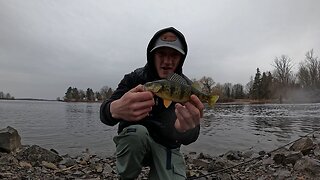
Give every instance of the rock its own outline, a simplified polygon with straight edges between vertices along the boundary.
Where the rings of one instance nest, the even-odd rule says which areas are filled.
[[[274,163],[275,161],[271,158],[265,158],[267,159],[263,159],[262,162],[263,165],[270,165]]]
[[[222,169],[231,167],[235,165],[236,163],[223,158],[220,158],[215,161],[210,162],[209,166],[208,167],[208,171],[210,172],[220,170]]]
[[[261,156],[267,155],[266,154],[266,152],[264,151],[259,151],[258,155],[259,154]]]
[[[217,179],[226,180],[232,180],[233,179],[230,174],[224,173],[220,174],[217,176]]]
[[[29,163],[24,161],[20,161],[19,164],[22,168],[27,168],[28,169],[32,167],[33,166]]]
[[[315,156],[320,157],[320,150],[319,145],[316,145],[316,147],[313,152],[314,152],[314,154]],[[317,158],[319,159],[320,159],[320,158]]]
[[[106,164],[105,163],[103,172],[107,174],[111,174],[114,170],[109,164]]]
[[[294,170],[303,172],[304,173],[311,172],[312,174],[320,176],[320,161],[315,159],[310,158],[305,156],[299,160],[298,160],[294,166]]]
[[[13,174],[14,173],[10,173],[6,172],[7,173],[0,173],[0,177],[1,179],[4,178],[8,178],[12,176]]]
[[[97,173],[99,173],[103,172],[103,168],[101,164],[97,164],[99,165],[96,165],[95,169]]]
[[[24,160],[32,163],[33,164],[41,164],[42,161],[48,161],[46,162],[56,163],[62,160],[62,157],[53,152],[43,148],[37,145],[32,145],[32,146],[23,151],[22,151],[18,153],[18,157],[20,160]]]
[[[19,161],[12,155],[10,154],[6,156],[2,156],[0,159],[0,165],[2,166],[9,165],[14,166],[18,165]]]
[[[245,158],[251,158],[253,156],[254,152],[253,150],[248,150],[244,152],[243,151],[242,156]]]
[[[242,156],[241,152],[239,151],[227,151],[229,152],[225,153],[224,157],[225,157],[229,160],[240,160]]]
[[[198,159],[205,159],[210,160],[213,158],[211,156],[207,154],[199,153],[199,154],[197,158]]]
[[[286,156],[285,159],[285,164],[290,164],[295,165],[296,162],[303,157],[303,154],[300,152],[292,152]]]
[[[14,151],[19,148],[21,147],[21,139],[20,135],[19,135],[17,130],[9,126],[7,128],[3,129],[0,130],[0,151],[10,152]]]
[[[71,174],[77,177],[79,177],[85,174],[83,172],[78,170],[79,171],[73,172],[75,173]]]
[[[54,149],[50,149],[50,151],[56,153],[54,154],[59,154],[58,151],[57,151]]]
[[[280,169],[276,172],[273,174],[276,178],[277,179],[286,179],[292,176],[290,171],[286,170],[288,169],[281,169],[283,168]]]
[[[67,167],[73,166],[73,165],[77,164],[76,160],[75,160],[71,158],[64,158],[62,161],[61,160],[59,164],[61,165],[65,165]]]
[[[204,168],[204,170],[208,170],[208,167],[210,163],[206,160],[198,159],[193,159],[193,162],[192,162],[195,166],[199,166]]]
[[[54,170],[57,170],[58,169],[56,165],[50,162],[42,161],[42,165],[47,168]]]
[[[190,170],[188,171],[187,172],[187,176],[192,177],[198,177],[199,175],[200,174],[196,171],[194,170]]]
[[[301,151],[303,154],[304,155],[308,154],[313,147],[313,142],[309,137],[306,137],[302,138],[295,142],[289,149],[293,151]]]
[[[285,158],[286,158],[284,154],[282,153],[278,154],[275,154],[273,158],[273,159],[276,164],[285,164]]]

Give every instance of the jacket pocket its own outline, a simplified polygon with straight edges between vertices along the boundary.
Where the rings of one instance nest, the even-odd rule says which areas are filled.
[[[185,180],[186,178],[186,174],[184,165],[183,167],[175,165],[173,165],[174,180]]]
[[[186,179],[186,167],[184,159],[182,155],[179,151],[172,150],[172,167],[174,176],[173,179],[176,180],[182,180]]]

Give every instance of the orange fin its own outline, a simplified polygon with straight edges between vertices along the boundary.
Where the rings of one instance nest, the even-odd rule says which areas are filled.
[[[166,108],[168,108],[172,102],[171,100],[163,99],[163,103]]]

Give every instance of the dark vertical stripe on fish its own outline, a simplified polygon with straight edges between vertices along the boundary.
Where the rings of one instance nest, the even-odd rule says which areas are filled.
[[[188,95],[188,90],[187,86],[183,86],[185,85],[181,86],[181,90],[182,88],[180,95],[180,99],[186,99],[184,97],[188,96],[187,93]]]
[[[170,84],[172,84],[168,87],[170,87],[170,93],[171,97],[172,97],[176,96],[174,95],[176,90],[176,88],[174,84],[174,83],[171,82]]]

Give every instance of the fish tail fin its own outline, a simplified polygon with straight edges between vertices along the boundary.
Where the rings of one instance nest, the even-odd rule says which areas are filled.
[[[211,96],[210,97],[208,103],[209,106],[212,107],[213,107],[213,106],[217,101],[219,98],[219,96],[217,95],[213,95]]]

